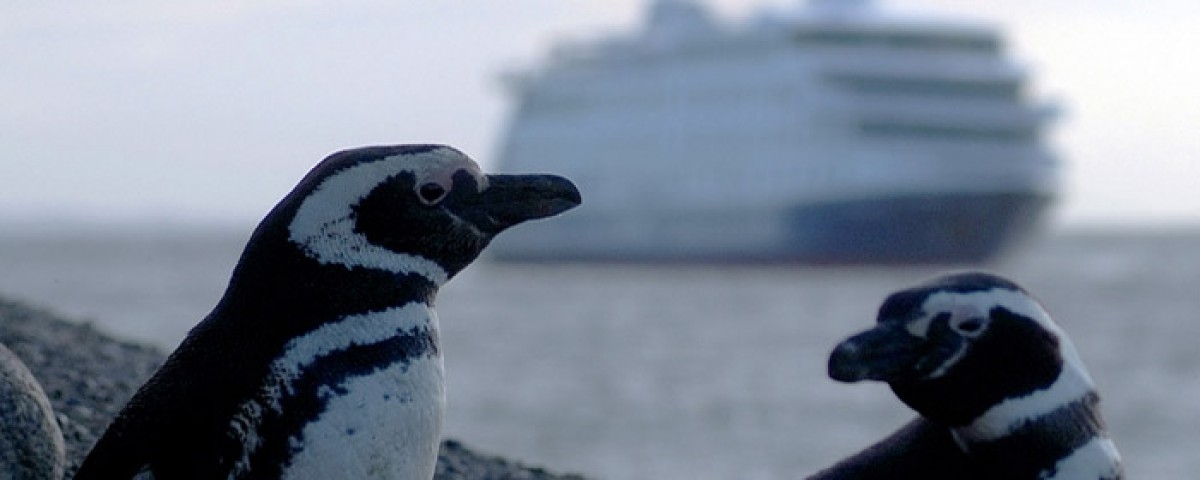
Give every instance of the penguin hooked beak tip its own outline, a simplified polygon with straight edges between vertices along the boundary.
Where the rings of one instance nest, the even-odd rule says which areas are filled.
[[[887,382],[903,379],[912,374],[912,366],[920,360],[922,352],[922,339],[912,335],[901,325],[885,323],[844,340],[831,353],[828,364],[828,374],[832,379],[842,382],[851,383],[863,380],[873,380]]]
[[[469,208],[468,215],[478,227],[484,230],[497,233],[522,222],[554,216],[580,205],[582,201],[578,188],[569,180],[561,176],[543,174],[529,175],[515,175],[493,174],[488,176],[488,185],[479,195],[478,201]]]

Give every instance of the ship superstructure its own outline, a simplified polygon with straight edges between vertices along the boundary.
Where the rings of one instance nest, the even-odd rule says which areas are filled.
[[[499,158],[502,170],[548,170],[573,178],[587,197],[584,206],[571,214],[498,240],[492,251],[500,258],[535,260],[711,261],[784,260],[827,262],[927,262],[983,259],[1030,230],[1056,192],[1058,164],[1043,143],[1043,133],[1054,107],[1027,99],[1025,69],[1007,58],[998,29],[988,24],[895,14],[865,1],[816,0],[789,12],[766,14],[738,26],[717,21],[698,3],[680,0],[653,1],[644,27],[636,34],[558,46],[540,67],[510,78],[515,108]]]

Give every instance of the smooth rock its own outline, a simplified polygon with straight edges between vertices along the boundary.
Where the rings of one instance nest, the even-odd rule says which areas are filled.
[[[10,480],[39,479],[62,479],[65,466],[65,448],[63,436],[49,401],[36,379],[17,355],[0,343],[0,479]]]

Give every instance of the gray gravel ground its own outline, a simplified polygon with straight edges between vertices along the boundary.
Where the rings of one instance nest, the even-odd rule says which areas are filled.
[[[68,472],[73,472],[110,421],[141,384],[152,374],[165,358],[165,354],[159,350],[111,338],[84,324],[68,321],[44,310],[0,297],[0,341],[19,357],[39,381],[54,408],[66,442]],[[582,480],[579,476],[554,474],[540,468],[530,468],[505,459],[477,454],[455,440],[446,440],[441,447],[436,478],[440,480],[491,479],[522,480],[555,479]]]

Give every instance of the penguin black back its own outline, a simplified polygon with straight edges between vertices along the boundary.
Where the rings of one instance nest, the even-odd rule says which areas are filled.
[[[437,318],[432,309],[438,288],[475,259],[496,234],[523,221],[555,215],[580,203],[579,193],[568,180],[548,175],[484,175],[471,159],[451,148],[432,144],[361,148],[335,153],[316,166],[263,220],[252,235],[216,308],[192,330],[157,373],[139,390],[87,457],[76,478],[130,478],[145,471],[157,478],[333,478],[337,477],[430,478],[435,461],[444,399]]]
[[[916,287],[891,294],[881,306],[876,327],[845,340],[831,353],[829,375],[839,381],[877,380],[887,382],[899,399],[922,415],[891,436],[811,478],[827,480],[853,478],[929,479],[954,478],[1117,480],[1123,476],[1119,455],[1106,431],[1094,385],[1070,340],[1029,293],[1010,280],[988,273],[970,272],[943,276]]]

